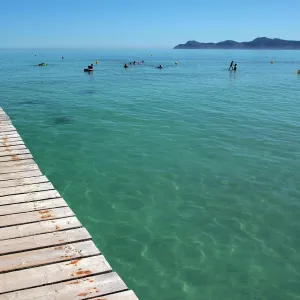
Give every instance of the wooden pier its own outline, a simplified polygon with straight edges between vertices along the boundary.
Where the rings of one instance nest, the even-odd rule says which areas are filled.
[[[0,107],[0,300],[69,300],[83,299],[106,300],[138,300],[133,291],[129,291],[126,285],[109,264],[93,242],[88,232],[80,223],[65,201],[39,169],[29,151],[5,112]]]

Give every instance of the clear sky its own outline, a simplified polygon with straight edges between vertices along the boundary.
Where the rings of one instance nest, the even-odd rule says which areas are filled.
[[[247,41],[259,36],[275,37],[300,40],[300,0],[184,0],[59,0],[0,0],[0,48],[33,48],[37,47],[46,48],[72,48],[76,47],[105,48],[171,48],[180,43],[184,43],[188,40],[195,40],[203,42],[228,40]]]

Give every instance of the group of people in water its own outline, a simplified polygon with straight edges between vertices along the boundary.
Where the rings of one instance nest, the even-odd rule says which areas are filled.
[[[129,63],[129,65],[126,63],[124,64],[124,68],[128,68],[129,66],[130,65],[139,65],[144,63],[144,60],[140,61],[142,62],[138,62],[134,61]]]
[[[231,70],[236,71],[237,69],[237,65],[233,60],[230,64],[229,70]]]
[[[144,59],[143,61],[139,62],[134,61],[129,63],[131,65],[137,65],[138,64],[139,65],[144,63]],[[160,63],[160,65],[155,68],[159,69],[163,69],[163,67]],[[124,68],[128,68],[129,66],[126,62],[124,65]],[[177,61],[176,64],[178,64]]]
[[[142,62],[135,62],[137,61],[129,62],[129,65],[126,63],[124,64],[124,68],[128,68],[129,66],[130,65],[139,65],[144,64],[144,60],[140,61]],[[233,61],[231,61],[230,65],[228,70],[232,71],[236,71],[237,69],[237,64]],[[94,70],[94,67],[93,63],[89,65],[88,66],[86,69],[83,70],[86,72],[90,72]],[[163,69],[163,67],[160,63],[160,65],[154,68],[160,69]],[[41,63],[37,65],[40,66],[47,66],[47,64],[45,63]],[[179,64],[177,63],[179,62],[175,62],[175,65]],[[98,64],[98,61],[96,61],[96,64]],[[64,57],[61,58],[64,59]]]

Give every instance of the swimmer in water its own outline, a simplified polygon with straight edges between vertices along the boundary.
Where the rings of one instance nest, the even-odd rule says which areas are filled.
[[[125,63],[124,66],[124,68],[128,68],[128,64]]]
[[[233,70],[236,71],[237,69],[237,64],[234,64]]]
[[[160,69],[163,69],[163,66],[161,64],[156,68]]]

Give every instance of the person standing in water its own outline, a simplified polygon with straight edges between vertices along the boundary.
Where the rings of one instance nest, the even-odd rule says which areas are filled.
[[[232,61],[230,65],[229,70],[233,70],[234,65],[234,61]]]
[[[236,71],[237,69],[237,64],[234,64],[233,70]]]

